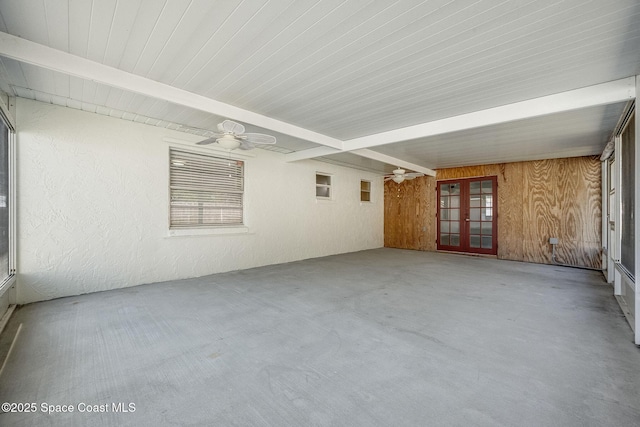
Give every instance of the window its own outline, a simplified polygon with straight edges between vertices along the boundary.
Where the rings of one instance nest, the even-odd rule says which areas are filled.
[[[371,182],[366,180],[361,180],[360,183],[360,201],[363,202],[370,202],[371,200]]]
[[[621,246],[620,261],[622,266],[630,273],[632,277],[636,275],[635,268],[635,226],[634,222],[635,202],[635,178],[636,174],[635,167],[635,142],[636,138],[635,131],[635,117],[632,115],[626,127],[621,134],[621,163],[620,168],[621,176],[621,189],[620,193],[621,207],[621,225],[620,223]]]
[[[243,225],[244,162],[232,159],[226,159],[203,154],[174,149],[170,149],[170,229],[191,228],[207,228],[223,226],[234,226]]]
[[[320,173],[316,173],[316,197],[319,199],[331,199],[331,185],[332,179],[331,175],[324,174]]]
[[[10,178],[10,159],[9,150],[10,140],[12,132],[4,121],[0,119],[0,284],[4,283],[13,273],[10,263],[10,237],[11,233],[10,224],[10,190],[9,182]]]

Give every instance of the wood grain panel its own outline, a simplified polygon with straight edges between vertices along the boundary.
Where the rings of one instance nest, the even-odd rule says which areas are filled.
[[[527,162],[524,167],[522,194],[523,198],[523,260],[530,262],[551,263],[551,247],[548,243],[549,237],[557,237],[557,231],[559,227],[559,211],[556,205],[556,198],[553,189],[557,181],[558,169],[558,162],[553,160],[540,160],[542,161]]]
[[[523,163],[499,164],[498,185],[498,258],[523,261],[524,257],[522,241],[523,239],[523,212],[522,193],[521,191],[523,183]]]
[[[435,192],[435,178],[426,176],[403,182],[399,184],[392,181],[386,182],[384,188],[384,198],[385,202],[384,223],[385,247],[389,247],[420,250],[435,250],[434,241],[435,213],[434,198],[429,196],[431,192]]]
[[[597,157],[572,158],[464,167],[437,170],[437,180],[490,176],[496,176],[498,183],[498,258],[552,264],[552,247],[549,243],[549,237],[558,237],[557,261],[566,264],[600,268],[601,234],[601,210],[600,163]],[[385,183],[385,246],[421,250],[435,250],[437,196],[435,190],[437,183],[433,177],[425,177],[398,185],[392,182]]]

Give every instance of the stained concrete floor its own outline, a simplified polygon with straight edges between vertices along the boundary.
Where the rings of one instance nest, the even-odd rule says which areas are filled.
[[[438,253],[380,249],[177,281],[147,285],[32,304],[17,309],[0,340],[0,350],[8,348],[20,324],[22,328],[0,380],[0,402],[36,403],[36,413],[0,413],[0,426],[330,426],[640,426],[640,349],[632,343],[632,334],[608,286],[598,272]],[[74,413],[43,413],[44,405],[73,405]],[[108,412],[86,412],[87,407]]]

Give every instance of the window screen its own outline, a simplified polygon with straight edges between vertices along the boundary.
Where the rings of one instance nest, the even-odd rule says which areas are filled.
[[[1,119],[0,122],[0,283],[10,275],[9,262],[9,193],[9,129]]]
[[[621,205],[622,210],[621,239],[621,264],[635,277],[635,239],[634,218],[635,206],[635,155],[635,118],[631,118],[630,122],[624,131],[621,136]]]
[[[170,148],[170,228],[208,228],[220,226],[234,226],[243,224],[243,208],[244,162],[236,160],[220,158],[204,154],[189,152]]]

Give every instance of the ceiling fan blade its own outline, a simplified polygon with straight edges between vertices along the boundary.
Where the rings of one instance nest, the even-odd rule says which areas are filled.
[[[219,131],[224,133],[243,134],[245,131],[245,127],[242,125],[238,123],[234,122],[230,120],[224,120],[222,123],[218,124],[218,129]]]
[[[247,133],[242,136],[246,136],[246,141],[255,144],[275,144],[277,139],[273,136],[264,134],[256,133]]]
[[[216,142],[217,136],[215,136],[210,138],[209,138],[196,143],[198,145],[208,145]]]
[[[412,178],[424,176],[424,174],[422,173],[414,172],[410,172],[412,173],[407,173],[405,174],[405,178],[410,179],[414,179]]]
[[[240,140],[240,144],[238,148],[239,148],[242,150],[250,150],[256,147],[250,143],[246,140]]]

